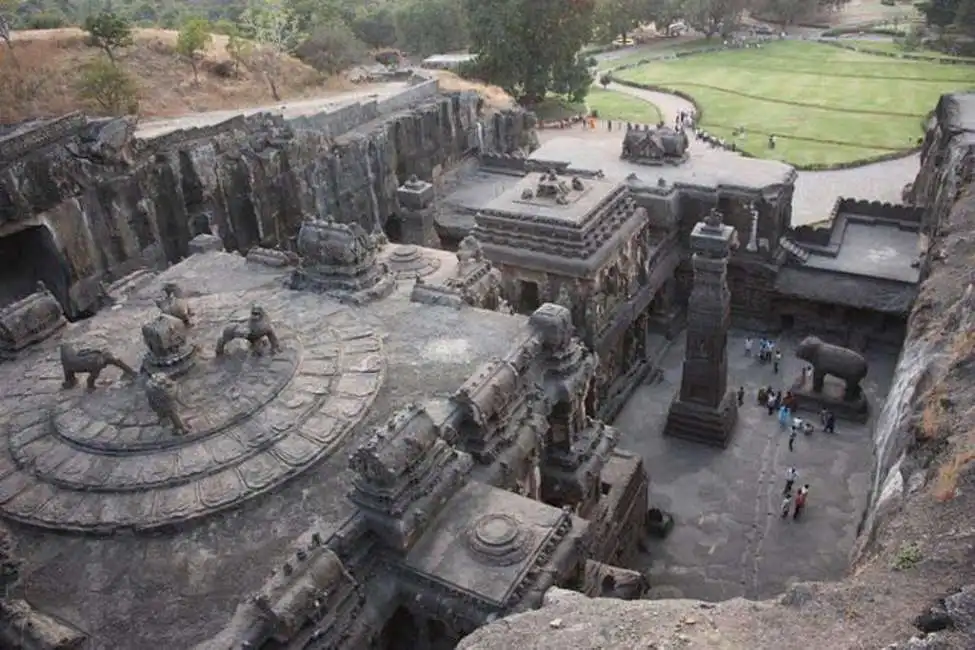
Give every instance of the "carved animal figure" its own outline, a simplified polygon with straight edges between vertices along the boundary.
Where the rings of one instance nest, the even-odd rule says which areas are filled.
[[[193,313],[179,286],[173,283],[166,283],[163,287],[163,296],[156,301],[157,306],[161,312],[178,319],[183,322],[186,327],[192,327],[192,319]]]
[[[124,362],[107,351],[95,348],[77,348],[69,343],[63,343],[60,348],[60,358],[64,375],[63,388],[71,388],[77,385],[76,373],[88,373],[87,386],[89,391],[94,390],[96,382],[101,372],[108,366],[114,366],[122,370],[125,376],[132,377],[136,374],[134,370]]]
[[[247,340],[253,354],[260,354],[260,344],[266,338],[273,355],[280,351],[279,341],[274,331],[271,321],[262,307],[256,305],[251,308],[251,314],[249,319],[242,323],[233,323],[224,328],[216,347],[216,356],[224,355],[226,345],[233,340]]]
[[[150,407],[158,417],[161,424],[171,424],[176,435],[183,435],[189,432],[179,413],[178,386],[163,373],[154,373],[147,379],[144,390]]]
[[[804,338],[796,350],[796,357],[809,363],[813,366],[813,390],[821,393],[826,375],[830,375],[845,381],[846,387],[844,399],[849,400],[854,400],[860,397],[861,391],[860,383],[866,375],[868,370],[868,364],[862,355],[848,348],[826,343],[817,337],[812,336]]]

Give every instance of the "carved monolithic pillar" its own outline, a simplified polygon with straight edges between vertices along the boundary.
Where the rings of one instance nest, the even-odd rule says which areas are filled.
[[[436,211],[434,203],[434,188],[432,184],[418,179],[414,176],[397,190],[397,197],[400,208],[399,215],[402,225],[402,243],[416,245],[431,248],[440,248],[441,243],[435,228],[435,221]]]
[[[726,448],[738,417],[735,393],[727,387],[727,337],[730,324],[730,294],[727,281],[728,256],[732,247],[738,245],[734,227],[722,224],[717,214],[713,213],[707,220],[696,225],[691,236],[694,278],[688,306],[687,340],[681,387],[670,408],[664,434]]]

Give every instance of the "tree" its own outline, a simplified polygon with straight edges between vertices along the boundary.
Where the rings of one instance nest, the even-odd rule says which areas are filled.
[[[252,39],[260,46],[254,50],[253,62],[263,73],[275,100],[281,101],[276,82],[280,75],[280,64],[283,56],[291,52],[301,41],[303,36],[296,18],[282,0],[264,0],[241,14],[240,25],[242,35]]]
[[[470,21],[472,42],[471,52],[476,55],[475,68],[478,76],[503,88],[523,105],[530,106],[537,104],[551,91],[567,95],[572,102],[579,102],[585,98],[592,80],[585,61],[579,56],[580,49],[590,41],[596,0],[463,0]]]
[[[249,59],[253,52],[253,44],[249,41],[241,36],[235,25],[234,27],[228,34],[228,40],[226,46],[226,50],[233,64],[233,72],[235,76],[239,75],[240,66]]]
[[[960,4],[959,0],[928,0],[917,5],[918,10],[924,15],[927,26],[937,29],[939,33],[943,34],[946,28],[954,24],[956,15]]]
[[[626,38],[630,31],[638,27],[643,18],[642,11],[643,0],[598,0],[595,13],[594,35],[597,43],[610,43],[618,37]]]
[[[194,78],[194,83],[199,84],[198,71],[198,61],[203,55],[206,49],[211,45],[213,40],[209,22],[200,18],[195,18],[187,21],[179,31],[177,39],[176,50],[179,55],[188,60],[193,70]]]
[[[316,69],[329,75],[338,73],[354,64],[361,62],[366,56],[366,46],[356,38],[348,26],[343,23],[333,23],[320,26],[294,51],[296,56]]]
[[[424,56],[466,49],[470,43],[467,17],[461,4],[455,0],[412,0],[395,11],[394,17],[398,47],[416,55]]]
[[[834,11],[846,4],[850,0],[761,0],[759,8],[762,15],[781,25],[784,29],[805,19],[811,18],[826,11]]]
[[[708,38],[720,33],[724,36],[731,35],[748,4],[748,0],[685,0],[680,4],[683,16],[688,25],[701,32]]]
[[[81,98],[92,102],[109,114],[116,115],[124,113],[135,113],[138,109],[137,95],[138,91],[135,81],[126,71],[109,60],[99,58],[83,67],[78,89]]]
[[[351,23],[350,27],[357,38],[364,43],[374,49],[391,48],[396,42],[396,26],[393,12],[385,6],[369,11],[358,17]]]
[[[19,5],[19,0],[0,0],[0,39],[5,43],[15,67],[19,67],[19,63],[16,58],[11,38],[11,31],[17,9]]]
[[[954,25],[961,32],[971,37],[975,37],[975,0],[960,0],[959,4],[956,10]]]
[[[129,46],[133,43],[131,25],[127,20],[108,10],[89,16],[85,21],[83,30],[88,31],[91,45],[103,50],[108,57],[111,63],[115,64],[115,53],[118,49]]]

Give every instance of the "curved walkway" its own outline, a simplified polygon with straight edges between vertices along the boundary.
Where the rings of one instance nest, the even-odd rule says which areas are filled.
[[[837,197],[850,197],[896,203],[901,201],[901,193],[904,185],[913,182],[919,170],[920,158],[918,154],[899,159],[869,164],[850,169],[830,171],[800,171],[797,178],[793,203],[793,225],[802,225],[819,222],[829,215]],[[689,101],[671,94],[634,88],[614,83],[608,86],[608,90],[624,93],[655,104],[668,124],[672,124],[679,111],[693,111],[693,105]],[[712,150],[711,155],[720,154],[727,156],[728,164],[733,165],[741,156],[730,151],[718,152]],[[691,148],[692,156],[694,149],[707,147],[703,143],[692,141]]]

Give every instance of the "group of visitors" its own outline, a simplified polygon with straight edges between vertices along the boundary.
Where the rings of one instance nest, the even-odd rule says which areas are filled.
[[[811,435],[816,428],[813,422],[795,415],[798,405],[798,397],[790,390],[777,390],[770,385],[759,387],[756,397],[759,408],[765,408],[769,417],[777,416],[781,430],[788,433],[788,447],[790,452],[794,452],[799,434]],[[795,490],[798,480],[798,472],[794,466],[790,466],[787,471],[781,511],[782,518],[799,519],[805,508],[810,487],[808,483]],[[765,337],[757,338],[747,337],[744,344],[744,353],[748,357],[755,355],[760,363],[771,363],[776,374],[778,375],[782,359],[782,353],[775,341]],[[824,432],[835,433],[836,414],[824,407],[819,414],[820,424]],[[740,385],[736,394],[738,405],[742,407],[745,397],[745,389]],[[802,367],[802,386],[812,372],[812,368],[806,365]]]
[[[782,355],[775,342],[769,339],[763,338],[758,339],[758,359],[760,363],[767,363],[771,362],[773,365],[773,372],[778,373],[781,365]],[[752,356],[754,344],[754,340],[750,337],[745,338],[745,356]]]
[[[783,519],[788,517],[791,511],[793,519],[799,519],[805,507],[810,487],[808,483],[803,485],[793,497],[792,491],[794,486],[798,479],[798,473],[795,467],[790,466],[786,472],[786,481],[781,508],[781,516]]]

